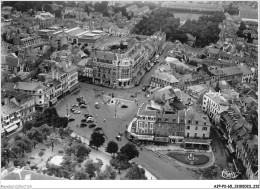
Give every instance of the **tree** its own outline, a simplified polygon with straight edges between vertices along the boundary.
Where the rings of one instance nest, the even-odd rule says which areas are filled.
[[[118,144],[116,142],[112,141],[110,141],[107,145],[106,152],[113,154],[117,153],[118,149]]]
[[[86,11],[89,16],[90,11],[89,6],[86,2],[84,9],[85,13]]]
[[[89,180],[89,176],[88,175],[84,170],[79,170],[81,171],[76,171],[74,179],[77,180]]]
[[[98,168],[97,164],[92,161],[94,160],[88,160],[85,165],[85,169],[87,173],[88,174],[90,179],[91,179],[96,176],[96,171],[97,173]]]
[[[121,154],[125,154],[127,156],[128,160],[128,161],[134,158],[139,156],[139,152],[134,144],[130,143],[128,143],[122,147],[121,148],[120,150]]]
[[[43,151],[40,151],[39,154],[38,154],[42,161],[42,155],[43,157],[44,153]]]
[[[32,121],[28,121],[24,123],[22,130],[23,133],[26,133],[28,131],[34,126]]]
[[[91,151],[89,148],[88,148],[83,144],[79,144],[76,146],[77,152],[76,156],[78,157],[78,160],[80,163],[83,162],[86,157],[88,157]]]
[[[112,156],[112,159],[110,161],[110,165],[112,166],[120,172],[122,170],[128,169],[130,166],[130,164],[128,158],[126,154],[123,154],[119,152],[117,155],[118,156]]]
[[[56,18],[62,18],[62,14],[60,9],[56,10],[54,12]]]
[[[32,141],[33,140],[37,141],[38,143],[42,143],[43,141],[43,136],[39,129],[37,128],[34,128],[30,129],[30,130],[26,132],[26,135],[28,138],[29,139]]]
[[[138,165],[134,165],[136,166],[131,167],[127,172],[124,178],[128,180],[147,180],[147,177],[145,175],[145,170],[143,168],[139,168]]]
[[[97,180],[113,180],[115,179],[117,174],[115,169],[111,166],[110,165],[106,165],[106,167],[104,171],[98,173],[96,179]]]
[[[32,148],[32,144],[30,140],[27,136],[22,136],[20,140],[16,141],[15,145],[18,147],[20,147],[20,148],[22,152],[23,157],[24,155],[24,153],[27,152],[27,153],[31,152]]]
[[[95,146],[97,149],[104,144],[105,140],[105,137],[103,133],[98,132],[94,132],[91,134],[91,138],[89,144],[91,146]]]

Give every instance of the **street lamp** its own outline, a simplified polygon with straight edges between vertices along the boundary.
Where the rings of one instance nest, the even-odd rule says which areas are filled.
[[[68,103],[66,106],[67,114],[67,118],[68,116]]]
[[[53,151],[54,145],[55,136],[52,134],[51,133],[50,138],[52,147],[52,151]]]

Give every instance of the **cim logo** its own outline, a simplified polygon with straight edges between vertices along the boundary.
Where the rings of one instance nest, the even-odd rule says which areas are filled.
[[[226,179],[233,179],[237,178],[239,174],[242,174],[239,172],[232,172],[225,170],[223,170],[222,173],[222,177]]]

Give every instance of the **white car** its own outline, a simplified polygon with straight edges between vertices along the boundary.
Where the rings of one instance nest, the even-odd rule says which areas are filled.
[[[86,121],[94,121],[94,118],[92,117],[88,117]]]
[[[74,114],[80,114],[82,112],[78,110],[76,110],[75,109]]]

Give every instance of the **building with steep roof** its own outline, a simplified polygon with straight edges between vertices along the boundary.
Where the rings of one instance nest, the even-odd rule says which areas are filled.
[[[164,87],[169,86],[176,87],[178,84],[179,80],[173,75],[170,67],[166,65],[164,65],[162,66],[157,68],[151,78],[151,86],[154,87]]]
[[[45,107],[48,106],[48,102],[50,98],[49,94],[50,90],[50,87],[46,85],[42,82],[18,82],[16,86],[15,85],[15,90],[19,92],[24,92],[30,95],[34,96],[36,101],[35,102],[37,105],[42,107],[45,106]]]
[[[1,67],[3,70],[10,71],[13,73],[17,74],[22,68],[22,60],[13,53],[12,53],[5,55],[1,55]]]

